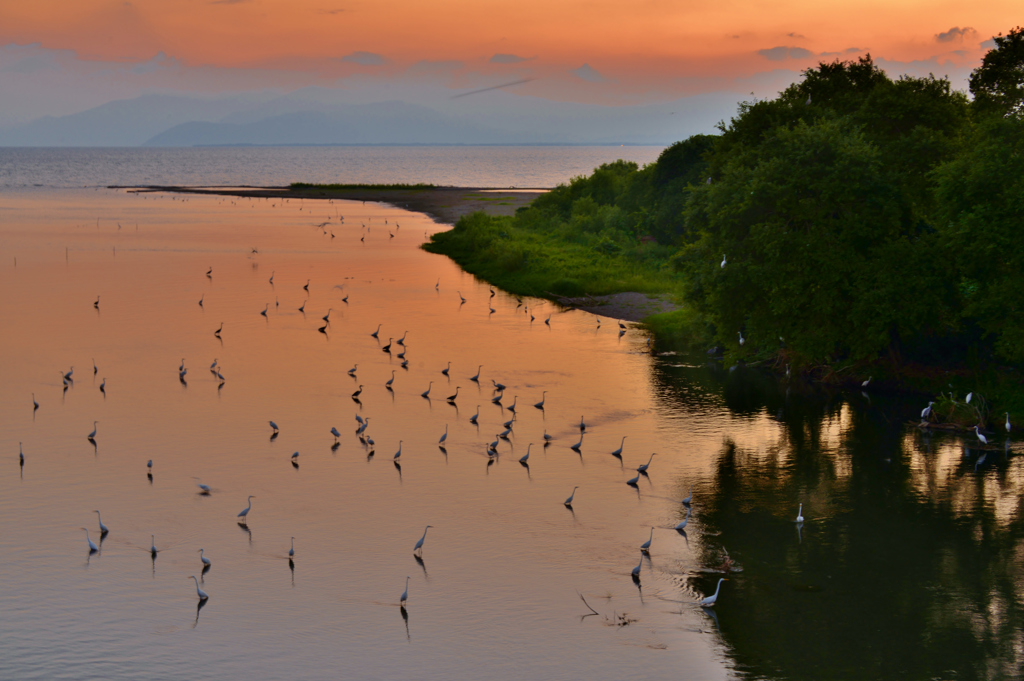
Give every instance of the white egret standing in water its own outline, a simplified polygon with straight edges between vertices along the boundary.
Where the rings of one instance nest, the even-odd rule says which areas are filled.
[[[203,548],[201,548],[197,551],[200,553],[200,559],[205,568],[211,566],[211,561],[205,557]]]
[[[479,377],[481,372],[482,366],[483,365],[479,365],[477,373],[469,379],[475,382],[479,382]]]
[[[723,254],[723,258],[721,262],[720,267],[723,268],[725,267],[727,263],[727,259],[726,254]]]
[[[98,548],[94,542],[93,543],[89,535],[88,529],[83,527],[82,529],[86,532],[87,538],[87,542],[89,547],[90,553],[97,552]]]
[[[410,578],[408,575],[407,578],[405,589],[402,593],[400,597],[400,604],[403,608],[407,600],[408,594],[408,586]]]
[[[393,458],[393,459],[397,463],[400,458],[402,454],[402,445],[403,441],[401,439],[400,442],[398,450],[395,454]]]
[[[713,607],[717,600],[722,582],[729,580],[726,578],[720,578],[716,587],[714,594],[703,599],[698,603],[702,607]]]
[[[739,345],[742,346],[745,344],[745,340],[742,334],[742,332],[738,331],[739,341]]]
[[[619,448],[611,452],[611,455],[617,457],[621,457],[622,451],[623,453],[624,441],[626,436],[623,436]]]
[[[288,553],[289,558],[293,558],[295,553],[294,548],[294,537],[291,537],[291,540],[290,549]]]
[[[447,439],[448,433],[448,425],[446,424],[444,433],[440,438],[438,442],[439,445],[444,445]]]
[[[687,514],[683,521],[677,524],[674,529],[681,531],[685,529],[688,523],[691,511],[688,507],[687,509]]]
[[[422,548],[423,548],[428,528],[429,529],[433,526],[427,525],[422,536],[416,543],[414,547],[414,553],[418,552],[422,552]]]
[[[653,525],[650,531],[649,539],[640,546],[640,550],[645,553],[649,553],[650,548],[652,543],[653,535]]]
[[[103,524],[99,511],[95,510],[94,512],[97,513],[98,518],[98,522],[101,534],[101,536],[106,534],[109,532],[109,528]]]
[[[640,473],[646,472],[649,467],[655,453],[652,453],[649,460],[646,464],[641,464],[636,470]]]
[[[1011,432],[1011,424],[1008,416],[1008,412],[1006,412],[1006,415],[1005,428],[1008,434],[1009,433]]]
[[[432,387],[432,382],[431,380],[428,384],[428,389],[421,393],[421,397],[426,398],[428,398]]]
[[[158,551],[155,545],[155,535],[151,535],[151,543],[150,552],[151,556],[155,558],[157,555]]]
[[[279,429],[277,425],[274,421],[270,420],[268,422],[270,426],[276,434],[279,430]]]
[[[479,412],[480,404],[479,406],[478,404],[476,413],[469,418],[470,422],[477,425],[477,421],[479,417]]]
[[[199,584],[197,579],[194,575],[189,577],[194,580],[196,588],[197,594],[200,601],[205,601],[210,597],[203,590],[199,588]]]
[[[523,464],[527,464],[530,454],[530,450],[532,447],[532,443],[530,443],[529,445],[528,443],[528,448],[526,454],[519,459],[519,462]]]
[[[92,431],[88,434],[87,439],[92,440],[94,439],[97,432],[97,427],[98,421],[94,421],[94,427]]]
[[[534,404],[535,408],[542,409],[544,409],[544,406],[546,398],[546,391],[542,391],[542,398],[539,402]]]
[[[638,581],[640,576],[641,569],[643,562],[643,551],[641,551],[640,561],[637,566],[633,568],[632,573],[632,578]]]
[[[240,518],[243,523],[247,521],[247,515],[251,509],[251,500],[256,495],[250,495],[247,500],[248,506],[236,515]]]
[[[692,501],[693,491],[693,485],[691,484],[690,492],[689,496],[683,499],[680,503],[681,503],[688,506],[690,505]]]
[[[795,521],[797,524],[801,524],[804,522],[804,518],[802,515],[802,503],[801,503],[798,510],[798,514]]]
[[[979,441],[984,445],[988,444],[987,438],[979,432],[978,426],[974,426],[973,428]]]
[[[564,501],[564,505],[568,507],[571,507],[572,503],[573,502],[576,490],[578,490],[578,486],[576,486],[573,490],[571,495]]]

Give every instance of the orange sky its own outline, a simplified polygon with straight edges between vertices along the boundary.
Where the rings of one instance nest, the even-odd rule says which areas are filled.
[[[34,0],[30,3],[7,2],[0,5],[0,43],[41,43],[44,47],[75,50],[82,59],[143,61],[161,50],[190,65],[247,66],[274,64],[288,59],[338,57],[357,50],[378,53],[397,63],[410,63],[423,59],[473,61],[500,52],[535,58],[543,62],[585,62],[616,71],[619,64],[663,61],[680,66],[679,61],[718,71],[713,64],[727,65],[725,71],[752,71],[760,66],[756,50],[781,46],[799,46],[817,53],[864,47],[889,59],[908,61],[975,47],[979,41],[1012,27],[1021,7],[1019,0],[991,0],[981,3],[923,0],[843,2],[816,0],[749,1],[641,0],[629,3],[600,0],[436,0],[432,2],[345,0],[135,0]],[[942,44],[935,36],[954,27],[972,27],[976,34]]]
[[[260,0],[7,0],[0,2],[0,88],[25,99],[25,103],[0,102],[0,124],[44,113],[60,113],[144,91],[171,90],[210,93],[274,88],[288,90],[310,85],[395,87],[415,84],[446,89],[470,89],[529,79],[514,92],[546,98],[615,105],[666,101],[697,94],[724,91],[771,96],[817,61],[853,58],[868,51],[890,73],[947,75],[961,89],[984,52],[983,41],[1020,23],[1021,0],[989,0],[972,3],[948,0],[638,0],[628,3],[603,0]]]

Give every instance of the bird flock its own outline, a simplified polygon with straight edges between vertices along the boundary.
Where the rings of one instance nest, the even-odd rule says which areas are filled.
[[[506,396],[507,386],[495,377],[487,377],[493,387],[489,401],[512,416],[492,430],[495,438],[480,447],[489,467],[501,456],[519,427],[519,415],[525,410],[544,412],[549,405],[549,396],[555,399],[559,396],[546,388],[524,399],[524,404],[518,404],[519,394],[512,394],[510,401]],[[409,370],[406,354],[417,335],[415,329],[401,329],[401,335],[382,336],[385,325],[381,323],[371,330],[367,328],[363,333],[379,342],[381,351],[402,361],[399,368],[406,371],[400,376],[397,369],[392,369],[389,377],[376,388],[392,393],[410,380],[415,374],[405,375]],[[457,383],[451,394],[441,396],[447,404],[457,407],[463,385],[459,384],[457,376],[462,375],[467,382],[479,385],[484,378],[485,365],[480,364],[468,369],[449,361],[435,368],[436,375]],[[382,430],[384,417],[365,416],[356,412],[355,436],[364,448],[368,459],[374,456],[377,443],[369,430],[371,419],[377,418],[375,430]],[[193,547],[198,556],[199,577],[190,574],[199,602],[207,601],[211,596],[201,588],[201,578],[213,566],[206,547]],[[426,435],[407,449],[419,449],[429,443],[444,452],[451,445],[449,424],[445,423],[443,432]],[[650,452],[646,461],[640,458],[632,469],[636,473],[624,482],[634,490],[649,473],[655,453]],[[88,527],[83,527],[89,555],[100,551],[103,541],[112,530],[102,522],[99,510],[94,510],[97,516],[100,544],[94,543]],[[370,385],[359,383],[359,364],[355,363],[346,373],[358,387],[350,395],[357,408],[363,407],[360,398]],[[655,529],[652,525],[646,541],[638,545],[642,559],[629,573],[639,583],[644,557],[650,553]],[[581,416],[579,422],[570,428],[579,432],[578,441],[568,447],[582,457],[588,426],[585,417]],[[674,526],[665,528],[684,534],[691,517],[693,495],[692,486],[690,496],[678,502],[686,512],[685,518]],[[241,525],[247,525],[256,495],[250,494],[234,519]],[[226,381],[219,359],[214,357],[207,368],[221,389]],[[562,503],[570,511],[587,490],[576,484]],[[537,318],[531,304],[516,296],[516,308],[532,324]],[[192,378],[186,357],[181,358],[177,368],[177,379],[184,386]],[[399,438],[391,461],[400,474],[406,441]],[[415,389],[423,400],[432,401],[435,379],[424,377],[423,390]],[[427,524],[413,547],[413,554],[422,558],[428,531],[433,525]],[[626,455],[626,435],[621,435],[618,447],[604,453],[622,461]],[[557,438],[545,430],[537,436],[539,447],[547,448],[556,444]],[[74,366],[60,372],[64,392],[74,384]],[[331,436],[333,451],[338,448],[344,435],[336,424],[324,436]],[[331,329],[333,308],[328,308],[322,317],[323,325],[316,330],[325,335]],[[533,442],[527,441],[525,453],[516,460],[529,471]],[[101,432],[98,418],[85,438],[95,446]],[[466,419],[471,424],[482,427],[481,404],[476,404],[474,413]],[[698,602],[700,606],[709,607],[716,603],[723,578],[713,594]],[[282,431],[282,426],[273,419],[267,419],[272,442]],[[148,551],[155,562],[162,550],[152,534]],[[209,484],[196,481],[199,494],[208,496],[215,491]],[[488,316],[497,313],[493,300],[498,293],[491,287],[488,302]],[[262,309],[257,308],[250,313],[269,320],[269,300]],[[220,340],[225,333],[225,323],[221,321],[218,327],[207,331]],[[405,609],[409,593],[409,577],[398,604]],[[287,459],[292,467],[299,468],[300,452],[296,451]],[[216,276],[211,266],[196,274],[211,280]],[[295,536],[290,539],[288,561],[295,559]],[[146,476],[152,481],[154,462],[150,458],[146,463]],[[19,467],[26,467],[26,454],[19,443]],[[276,271],[266,281],[271,288],[284,285],[275,281]],[[460,291],[455,302],[460,307],[469,303]],[[202,308],[210,301],[204,292],[196,301]],[[308,295],[313,281],[307,278],[301,289]],[[619,322],[617,332],[620,338],[627,330],[626,324]],[[108,388],[105,376],[98,389],[106,396]],[[32,396],[32,411],[41,409],[34,392]],[[553,315],[548,313],[543,321],[546,326],[552,326]],[[296,310],[306,315],[308,298]],[[98,295],[92,305],[98,310],[101,302]],[[346,293],[341,302],[347,305],[351,294]],[[93,376],[98,375],[99,369],[93,360]],[[439,279],[433,287],[440,293]],[[280,306],[275,295],[275,309]],[[598,316],[597,329],[602,325]]]

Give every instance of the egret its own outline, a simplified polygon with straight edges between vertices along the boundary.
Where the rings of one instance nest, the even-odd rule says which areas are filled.
[[[391,348],[392,344],[392,338],[389,338],[388,342],[382,349],[383,352],[390,353]]]
[[[147,471],[151,473],[153,465],[153,463],[152,459],[151,459],[147,461]]]
[[[1008,434],[1009,433],[1011,432],[1011,424],[1009,420],[1008,413],[1007,411],[1006,415],[1005,428]]]
[[[329,308],[328,312],[322,318],[322,319],[325,323],[329,324],[329,317],[331,313],[333,310],[333,308]]]
[[[637,487],[638,485],[639,479],[639,475],[638,475],[628,480],[627,480],[626,484],[633,487]]]
[[[723,268],[725,267],[727,263],[727,259],[726,254],[723,254],[723,258],[721,262],[720,267]]]
[[[533,405],[535,408],[542,409],[543,411],[546,398],[546,391],[542,391],[542,400],[537,403]]]
[[[579,430],[582,432],[586,430],[586,425],[583,419],[583,417],[581,414],[581,420],[579,424]]]
[[[505,385],[497,382],[493,379],[492,378],[492,383],[494,387],[494,390],[501,392],[502,392],[506,389]]]
[[[435,285],[435,290],[439,290],[439,277]]]
[[[547,318],[544,321],[545,324],[549,326],[550,326],[551,314],[549,314]]]
[[[100,296],[98,295],[96,300],[94,302],[94,308],[98,310],[99,308],[99,304]]]
[[[272,271],[272,273],[268,281],[269,281],[270,284],[273,285],[274,275],[274,271]]]
[[[414,549],[414,553],[418,552],[422,552],[423,547],[428,529],[432,527],[431,525],[427,525],[422,536],[415,544]]]
[[[507,428],[497,436],[499,437],[499,438],[507,440],[509,435],[511,434],[512,430],[511,428]]]
[[[463,304],[467,302],[463,295],[462,295],[460,291],[457,291],[458,294],[460,298],[461,302],[460,304]]]
[[[965,399],[965,404],[969,404],[971,401],[973,394],[973,392],[969,392]]]
[[[929,402],[927,407],[922,410],[921,415],[922,420],[929,418],[932,412],[932,406],[936,403],[933,401]]]
[[[520,464],[527,464],[530,454],[530,450],[532,447],[532,443],[530,443],[529,445],[528,443],[528,448],[526,454],[519,459]]]
[[[179,371],[179,378],[183,383],[185,378],[187,374],[187,368],[184,369]]]
[[[379,338],[379,331],[382,325],[383,324],[379,324],[376,330],[370,334],[371,336],[375,338]]]
[[[93,359],[94,377],[98,372],[98,367],[97,367],[94,359]]]
[[[500,435],[495,434],[496,439],[488,445],[488,449],[492,451],[496,451],[498,446],[500,442]]]
[[[202,307],[204,306],[204,302],[205,294],[202,294],[200,299],[198,302],[199,306]]]
[[[403,360],[400,365],[402,369],[408,369],[408,360],[403,359]],[[404,356],[404,353],[402,353],[402,356]]]
[[[428,384],[428,389],[421,393],[421,397],[425,398],[429,398],[429,394],[431,390],[432,386],[432,382],[431,380]]]
[[[336,441],[337,441],[341,434],[340,433],[336,428],[337,427],[332,427],[330,432],[334,437]]]
[[[408,331],[405,331],[402,337],[401,338],[396,340],[395,342],[399,344],[404,346],[406,337],[407,337]]]
[[[623,436],[619,448],[611,452],[611,455],[620,458],[622,454],[624,445],[624,441],[626,436]]]
[[[460,388],[460,386],[456,386],[456,391],[454,394],[447,397],[447,402],[454,404],[458,396],[458,392]]]
[[[804,522],[804,518],[802,515],[802,503],[801,503],[798,510],[798,514],[795,520],[796,524],[801,524]]]
[[[279,429],[277,425],[274,421],[270,420],[268,422],[270,426],[276,434],[279,430]]]
[[[241,511],[236,516],[241,519],[241,522],[245,523],[247,520],[247,516],[251,508],[251,500],[256,495],[250,495],[247,500],[248,506]]]
[[[548,434],[545,429],[545,431],[543,437],[544,438],[545,442],[549,442],[556,438]]]
[[[496,294],[495,290],[492,288],[490,288],[490,297],[493,298]]]
[[[269,303],[268,302],[265,306],[264,310],[259,313],[266,318],[267,316],[267,311],[269,307]]]
[[[295,553],[294,548],[294,537],[291,537],[291,542],[290,549],[288,553],[289,558],[293,558]]]
[[[352,398],[357,399],[361,393],[363,389],[363,385],[359,385],[358,389],[353,393],[352,394]]]
[[[863,388],[867,388],[871,381],[873,377],[869,375],[869,378],[861,383],[861,387]]]
[[[742,346],[745,344],[745,340],[742,334],[742,332],[738,331],[739,341],[739,345]]]
[[[702,607],[713,607],[717,600],[722,582],[729,580],[726,578],[720,578],[716,587],[714,594],[703,599],[698,603]]]
[[[219,327],[214,333],[215,336],[219,338],[223,328],[224,323],[222,321]]]
[[[504,422],[503,426],[507,429],[511,429],[516,419],[516,415],[514,413],[512,419],[508,420],[509,421]]]
[[[406,586],[400,597],[400,605],[404,608],[408,595],[408,586],[410,578],[411,577],[407,576]]]
[[[306,285],[303,286],[303,288],[308,294],[310,280],[308,278],[307,281]]]
[[[305,312],[305,306],[308,301],[304,301],[303,303],[297,310],[304,314]]]
[[[210,367],[210,371],[215,373],[217,365],[218,361],[216,357],[211,364]]]
[[[297,451],[292,454],[290,458],[293,463],[296,463],[299,456],[299,452]]]
[[[194,580],[196,588],[197,594],[200,601],[205,601],[210,597],[203,590],[199,588],[199,586],[197,578],[194,575],[189,577]]]
[[[443,445],[446,442],[448,434],[448,425],[446,424],[444,433],[440,438],[438,442],[439,445]]]
[[[98,421],[94,421],[94,427],[92,431],[88,434],[87,439],[91,440],[95,440],[94,439],[97,432],[97,427]]]
[[[489,314],[492,314],[496,313],[496,309],[492,308],[494,307],[489,307]]]
[[[207,277],[212,279],[212,267],[211,265],[206,273],[206,275]]]
[[[492,403],[495,404],[500,404],[500,403],[503,398],[503,394],[499,393],[498,395],[491,399]]]
[[[641,465],[636,469],[639,473],[643,473],[647,471],[655,453],[652,453],[647,463]]]
[[[639,547],[642,552],[649,554],[650,548],[652,543],[653,535],[653,525],[651,528],[649,539],[645,542]]]
[[[366,418],[363,422],[362,420],[362,425],[357,429],[356,434],[360,434],[364,432],[368,426],[368,422],[371,417],[366,417]]]
[[[690,492],[689,496],[683,499],[680,503],[681,503],[688,506],[690,505],[692,501],[693,491],[693,485],[691,484]]]
[[[22,449],[22,444],[23,443],[19,442],[19,465],[23,467],[24,465],[24,455]]]
[[[509,411],[513,412],[513,414],[516,410],[516,406],[517,396],[514,396],[514,399],[512,404],[508,407]]]
[[[584,435],[581,433],[579,441],[571,446],[571,450],[572,449],[578,453],[579,453],[582,445]]]
[[[65,381],[70,381],[72,380],[73,370],[73,366],[72,366],[69,371],[63,374],[63,377]]]
[[[477,410],[475,414],[469,418],[470,422],[476,426],[479,415],[479,409],[480,405],[477,405]]]
[[[987,445],[988,441],[986,437],[979,432],[978,426],[974,426],[973,429],[975,432],[978,439],[983,445]]]
[[[32,398],[34,409],[34,411],[38,409],[39,405],[34,396],[34,393],[32,393]]]
[[[451,362],[449,361],[446,368],[440,372],[443,373],[441,374],[448,376],[450,370]]]
[[[155,545],[155,535],[151,535],[151,542],[150,553],[153,558],[157,557],[158,551]]]
[[[400,442],[398,450],[395,454],[393,458],[393,459],[397,463],[400,458],[402,454],[402,445],[403,441],[401,439]]]
[[[481,372],[482,366],[483,365],[479,365],[477,373],[469,379],[475,382],[479,382],[479,377]]]
[[[358,423],[363,424],[364,422],[364,418],[357,414],[355,415],[355,419]]]
[[[358,365],[358,363],[357,363],[349,370],[347,371],[348,375],[355,377]]]
[[[201,490],[199,494],[205,495],[209,495],[212,489],[207,485],[197,482],[197,487]]]
[[[208,567],[211,565],[211,561],[205,557],[203,548],[201,548],[197,551],[200,553],[200,560],[204,567]]]
[[[632,569],[632,573],[631,575],[634,580],[639,581],[640,574],[643,561],[643,551],[641,551],[641,556],[640,561],[637,566]]]
[[[388,390],[392,390],[392,385],[394,381],[395,377],[395,369],[394,371],[393,369],[391,378],[387,381],[386,380],[385,386]]]
[[[573,490],[571,495],[563,502],[566,507],[571,507],[573,502],[576,490],[579,490],[577,485]]]
[[[97,545],[90,539],[88,529],[83,527],[82,529],[86,532],[87,537],[87,541],[89,548],[89,552],[92,553],[99,551]]]
[[[690,515],[691,511],[688,507],[687,514],[683,521],[677,524],[674,529],[678,531],[684,530],[687,525]]]

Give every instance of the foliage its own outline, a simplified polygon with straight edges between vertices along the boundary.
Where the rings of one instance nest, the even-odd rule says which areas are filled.
[[[983,59],[982,65],[972,72],[969,82],[970,91],[974,95],[976,108],[983,112],[1003,116],[1013,115],[1019,117],[1024,115],[1024,28],[1016,27],[1006,36],[1001,35],[994,38],[995,48],[989,51]]]

